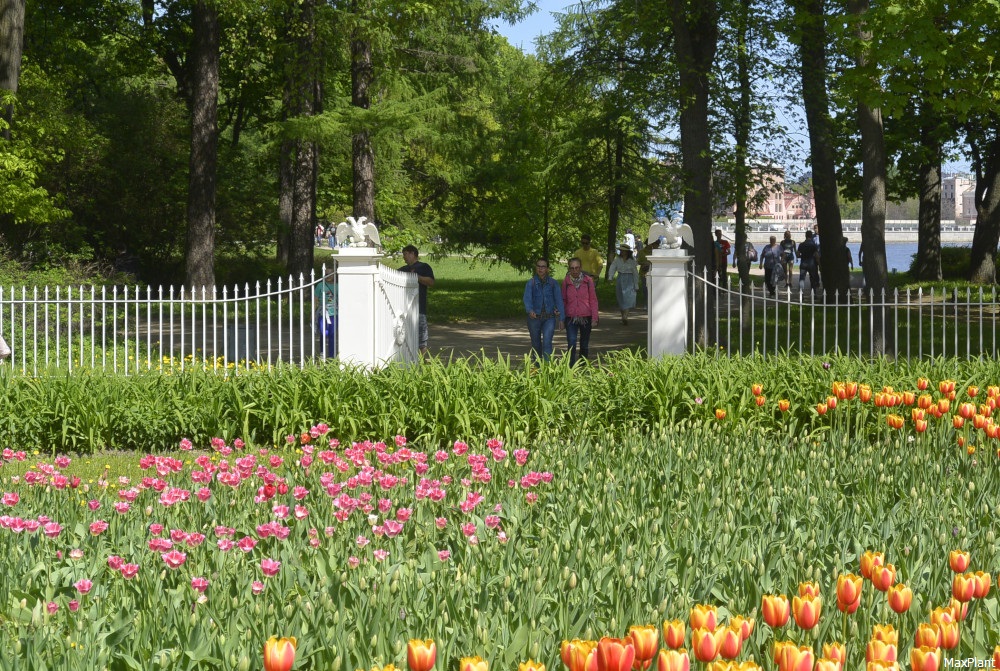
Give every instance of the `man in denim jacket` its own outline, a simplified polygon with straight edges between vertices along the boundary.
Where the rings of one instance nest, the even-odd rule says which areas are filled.
[[[527,322],[532,345],[532,352],[546,362],[550,359],[553,349],[553,334],[565,313],[561,291],[558,282],[549,276],[549,263],[545,257],[537,259],[535,266],[535,273],[526,283],[523,298],[523,302],[528,318]]]

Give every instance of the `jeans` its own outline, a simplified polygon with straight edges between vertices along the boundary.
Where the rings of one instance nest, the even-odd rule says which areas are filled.
[[[556,323],[555,317],[549,317],[544,319],[538,318],[533,319],[529,317],[527,323],[532,345],[532,351],[543,360],[550,360],[553,349],[553,339]]]
[[[816,262],[814,260],[813,262],[800,265],[799,281],[800,289],[807,275],[809,278],[811,291],[818,295],[820,284],[818,269]]]
[[[589,353],[589,343],[592,327],[591,319],[587,318],[582,324],[575,324],[572,319],[566,321],[566,332],[571,365],[575,365],[580,358],[586,358]],[[577,351],[577,343],[579,339],[579,354]]]

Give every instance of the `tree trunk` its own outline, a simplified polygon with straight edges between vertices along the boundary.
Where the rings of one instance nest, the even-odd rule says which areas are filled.
[[[798,34],[803,97],[809,135],[817,220],[821,242],[821,263],[822,279],[828,296],[833,300],[849,287],[843,240],[843,232],[838,197],[832,127],[829,111],[827,84],[826,33],[823,0],[793,0]]]
[[[750,0],[741,0],[739,7],[737,46],[737,78],[739,89],[738,105],[734,121],[735,133],[735,161],[736,165],[735,194],[736,259],[740,282],[745,291],[750,287],[750,262],[746,253],[747,231],[746,218],[750,167],[748,163],[749,142],[751,129],[751,106],[752,88],[750,78],[750,57],[747,37],[749,32]]]
[[[288,269],[292,275],[308,275],[313,266],[315,249],[314,242],[316,223],[316,178],[318,158],[318,150],[315,143],[300,139],[294,142],[294,173]],[[292,115],[302,117],[314,116],[318,105],[318,60],[315,54],[316,48],[314,10],[315,0],[304,0],[298,4],[299,15],[295,22],[296,40],[295,66],[292,70],[293,107]]]
[[[369,132],[363,129],[352,137],[353,187],[353,212],[355,217],[366,216],[370,221],[375,222],[375,164],[374,153]],[[373,79],[372,49],[370,40],[356,27],[351,40],[352,74],[352,105],[362,109],[371,109],[370,90]],[[370,13],[370,0],[359,0],[354,3],[355,12],[366,15]]]
[[[918,247],[917,256],[917,279],[923,280],[938,281],[942,279],[941,256],[941,193],[942,189],[941,176],[942,146],[937,134],[939,123],[930,111],[925,110],[921,116],[921,138],[919,174]]]
[[[977,213],[977,219],[971,253],[970,281],[974,283],[987,284],[996,282],[995,257],[1000,236],[1000,139],[993,139],[988,143],[985,159],[978,151],[974,151],[974,162],[977,178],[975,197]]]
[[[675,54],[679,73],[680,93],[680,116],[679,120],[684,192],[685,222],[691,226],[695,244],[695,272],[702,277],[710,267],[714,249],[712,238],[712,170],[711,135],[708,110],[711,70],[717,47],[718,33],[718,8],[716,0],[704,0],[691,6],[683,0],[672,0],[672,10]],[[707,346],[712,338],[707,327],[710,321],[704,311],[695,311],[694,334],[699,345]],[[696,294],[695,301],[702,305],[706,304]]]
[[[18,89],[18,84],[22,57],[25,14],[25,0],[0,0],[0,90],[16,94]],[[2,138],[9,141],[11,137],[10,124],[13,118],[13,104],[0,105],[0,116],[3,120],[2,129]]]
[[[198,0],[194,6],[192,15],[193,31],[193,45],[191,54],[192,92],[190,103],[192,126],[189,169],[188,218],[186,261],[186,284],[193,289],[214,286],[214,248],[217,147],[217,118],[219,75],[219,51],[220,31],[217,10],[208,0]]]
[[[277,233],[277,261],[287,269],[290,257],[291,237],[294,203],[295,165],[295,141],[286,139],[281,142],[279,149],[279,221]]]
[[[624,196],[623,174],[624,156],[624,138],[622,130],[618,128],[615,135],[614,158],[611,175],[611,190],[609,194],[609,247],[606,266],[609,281],[611,260],[618,253],[617,246],[617,234],[620,224],[621,207]]]

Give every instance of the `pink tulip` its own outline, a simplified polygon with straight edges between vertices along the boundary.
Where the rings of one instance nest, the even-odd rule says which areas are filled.
[[[47,612],[51,615],[53,615],[58,611],[59,607],[57,603],[51,601],[47,603],[46,608]]]
[[[101,505],[100,501],[95,499],[88,501],[88,506],[91,511],[95,511],[99,509]]]
[[[451,556],[450,550],[441,550],[437,553],[440,561],[447,561]]]
[[[261,569],[265,576],[275,576],[279,571],[282,563],[269,558],[263,558],[261,561]]]
[[[139,570],[139,565],[132,563],[127,563],[122,565],[120,571],[122,576],[126,579],[131,579],[136,576]]]
[[[120,556],[112,555],[108,557],[107,563],[110,569],[118,571],[124,563],[124,561]]]
[[[176,569],[185,563],[187,554],[174,550],[160,555],[161,557],[170,569]]]
[[[264,591],[265,586],[262,582],[258,581],[253,581],[251,585],[251,590],[254,595],[258,595]]]
[[[200,593],[204,593],[206,590],[209,584],[207,579],[203,577],[192,577],[191,582],[191,588]]]
[[[68,601],[68,607],[71,612],[77,612],[80,606],[79,601],[75,599]]]
[[[4,505],[12,507],[18,503],[20,499],[19,494],[15,492],[11,493],[4,493],[1,500]]]
[[[73,584],[74,586],[81,595],[85,595],[89,593],[92,589],[93,585],[92,581],[86,579],[82,579]]]
[[[99,535],[105,531],[108,527],[108,523],[102,520],[98,520],[90,524],[90,527],[89,527],[91,535]]]

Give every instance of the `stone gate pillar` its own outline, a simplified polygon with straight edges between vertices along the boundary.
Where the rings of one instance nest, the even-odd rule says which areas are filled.
[[[374,247],[345,247],[337,250],[338,305],[338,357],[343,364],[360,366],[369,370],[376,366],[375,308],[376,304],[376,283],[379,270],[379,260],[383,257]]]
[[[652,251],[647,258],[651,265],[647,275],[649,286],[649,297],[647,350],[649,358],[657,358],[666,355],[680,355],[688,352],[688,337],[689,331],[686,280],[688,263],[694,258],[681,249],[658,249]]]

